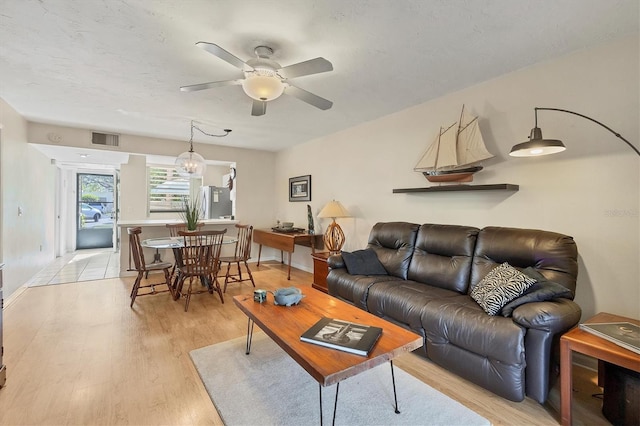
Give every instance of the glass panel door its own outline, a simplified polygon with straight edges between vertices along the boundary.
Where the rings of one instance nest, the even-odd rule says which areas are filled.
[[[80,172],[77,176],[77,224],[76,249],[113,247],[114,209],[114,175],[86,174]]]

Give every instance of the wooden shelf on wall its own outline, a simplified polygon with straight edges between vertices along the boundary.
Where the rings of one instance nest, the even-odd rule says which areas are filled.
[[[519,185],[511,184],[498,184],[476,185],[467,185],[461,184],[459,185],[448,185],[417,188],[413,188],[393,189],[393,193],[417,193],[440,192],[472,191],[514,191],[514,192],[519,190]]]

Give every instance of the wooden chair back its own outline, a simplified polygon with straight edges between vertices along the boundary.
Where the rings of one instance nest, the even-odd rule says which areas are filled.
[[[185,246],[181,248],[182,258],[181,272],[187,276],[201,276],[199,277],[214,276],[217,274],[221,248],[224,234],[226,233],[226,229],[221,231],[212,230],[206,231],[178,231],[178,235],[183,237]]]
[[[249,260],[251,256],[252,236],[253,230],[253,226],[249,225],[244,225],[236,224],[235,226],[238,232],[237,236],[237,240],[235,250],[235,258],[240,261],[245,261]]]
[[[187,231],[187,227],[186,223],[174,223],[172,224],[166,224],[166,226],[169,230],[170,236],[173,237],[178,237],[180,231]],[[204,225],[205,224],[201,222],[196,225],[199,231]]]
[[[144,255],[140,240],[140,235],[142,231],[141,227],[136,227],[132,228],[127,228],[127,232],[129,237],[129,270],[131,270],[131,264],[132,258],[134,263],[134,270],[139,271],[145,271],[145,264]]]

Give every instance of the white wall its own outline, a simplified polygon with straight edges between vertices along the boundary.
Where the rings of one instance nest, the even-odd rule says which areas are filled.
[[[122,164],[120,168],[120,220],[131,220],[144,219],[148,217],[147,188],[146,181],[147,183],[146,155],[130,155],[127,164]]]
[[[233,185],[236,191],[235,208],[235,219],[241,223],[250,224],[257,228],[270,228],[275,221],[275,160],[276,154],[272,152],[237,148],[208,144],[194,143],[194,150],[202,155],[208,160],[215,160],[234,163],[238,173]],[[114,150],[130,153],[128,163],[120,165],[120,196],[121,220],[136,220],[147,219],[146,154],[175,157],[185,150],[185,141],[179,141],[127,135],[120,135],[120,146]],[[61,136],[58,145],[97,149],[91,143],[91,130],[29,122],[28,127],[29,142],[35,144],[56,145],[47,138],[51,132]],[[206,174],[204,184],[220,186],[222,169],[212,166],[211,173]],[[264,248],[261,259],[275,258],[276,254],[272,249]],[[179,214],[170,214],[170,218],[179,219]],[[153,219],[162,218],[162,215],[153,215]],[[235,229],[229,229],[228,233],[234,233]],[[224,171],[228,173],[228,167],[224,167]]]
[[[237,188],[236,211],[236,219],[244,223],[252,224],[256,227],[269,227],[275,220],[275,203],[274,199],[275,177],[275,153],[267,151],[254,150],[200,143],[194,143],[194,150],[209,160],[236,162],[237,177],[233,185]],[[122,134],[120,138],[120,146],[115,150],[131,153],[129,163],[121,168],[121,220],[135,220],[147,218],[146,193],[146,154],[176,157],[185,150],[185,141],[179,141]],[[48,133],[55,133],[61,137],[60,145],[97,149],[91,142],[91,130],[29,122],[28,127],[29,142],[37,144],[56,145],[48,139]],[[210,179],[218,179],[215,175]]]
[[[6,264],[3,272],[4,282],[4,295],[7,299],[32,276],[54,259],[55,248],[54,244],[55,224],[55,168],[46,157],[27,144],[27,122],[9,105],[0,98],[1,147],[0,160],[2,185],[1,190],[2,207],[1,212],[0,233],[2,244],[2,262]],[[17,214],[20,207],[22,215]]]
[[[568,150],[554,156],[531,158],[512,158],[507,155],[512,145],[525,141],[534,123],[534,106],[568,109],[590,116],[608,125],[639,147],[639,44],[636,36],[518,71],[388,116],[278,153],[276,171],[277,215],[301,225],[306,223],[306,203],[289,203],[287,189],[288,177],[312,174],[312,208],[315,215],[332,198],[341,201],[355,218],[339,220],[347,238],[345,250],[364,248],[372,225],[379,221],[403,221],[481,226],[494,225],[550,230],[574,236],[579,250],[579,272],[576,301],[582,306],[584,318],[603,311],[640,318],[640,158],[626,145],[604,129],[582,118],[558,112],[539,112],[539,124],[545,136],[563,140]],[[476,175],[473,184],[508,183],[521,185],[519,192],[454,192],[435,194],[391,194],[394,188],[423,187],[432,185],[412,169],[440,127],[457,121],[463,103],[470,113],[479,115],[481,129],[488,147],[496,157],[484,163],[485,169]],[[308,250],[297,248],[293,264],[306,269],[313,268]],[[317,230],[322,233],[329,221],[324,218]]]

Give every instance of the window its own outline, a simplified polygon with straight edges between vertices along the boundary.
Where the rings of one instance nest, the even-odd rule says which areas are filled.
[[[148,182],[149,210],[151,213],[158,212],[175,212],[182,211],[184,198],[190,197],[191,185],[190,180],[179,175],[173,166],[152,166],[148,168]],[[200,179],[194,179],[195,187],[199,187],[200,183]]]

